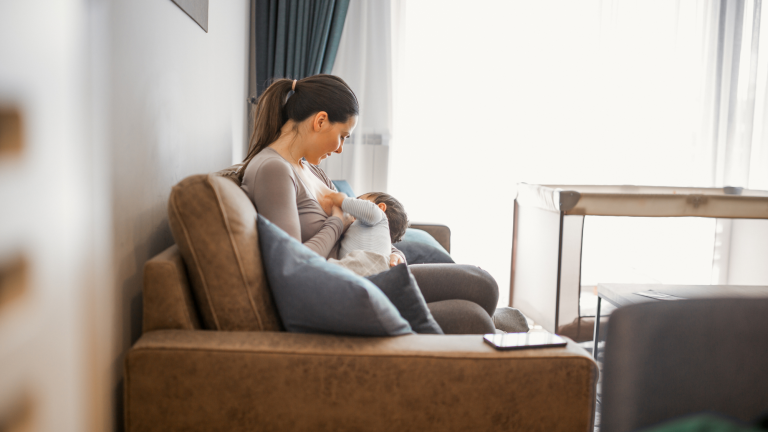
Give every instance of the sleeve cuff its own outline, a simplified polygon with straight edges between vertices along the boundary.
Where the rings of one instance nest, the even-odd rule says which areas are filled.
[[[350,206],[351,206],[354,199],[355,198],[347,197],[343,200],[341,208],[344,212],[350,213]]]
[[[325,224],[330,225],[336,228],[338,233],[337,238],[338,239],[343,231],[344,224],[343,223],[342,219],[337,216],[332,216],[327,218]]]

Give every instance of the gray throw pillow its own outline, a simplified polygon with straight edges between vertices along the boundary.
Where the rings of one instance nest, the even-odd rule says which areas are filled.
[[[402,241],[395,244],[394,246],[404,254],[406,259],[406,262],[410,264],[425,264],[448,263],[454,263],[454,260],[446,253],[430,245],[418,242]]]
[[[420,229],[412,228],[407,228],[405,233],[401,241],[405,241],[413,243],[420,243],[428,245],[433,247],[437,249],[448,256],[449,254],[447,251],[432,235],[425,231]]]
[[[413,264],[450,263],[454,263],[454,261],[446,250],[427,232],[419,229],[408,228],[405,234],[400,242],[393,245],[404,254],[408,264]]]
[[[410,326],[383,292],[376,285],[344,268],[328,262],[260,215],[257,215],[258,234],[262,260],[273,297],[280,317],[285,328],[291,332],[378,336],[399,335],[412,333]]]
[[[408,321],[411,327],[416,333],[431,334],[444,334],[439,324],[435,321],[418,286],[415,278],[411,273],[406,264],[400,264],[386,271],[366,277],[378,286],[395,306],[403,317]]]

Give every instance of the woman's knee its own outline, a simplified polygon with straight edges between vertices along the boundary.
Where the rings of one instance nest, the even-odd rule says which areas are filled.
[[[494,323],[486,311],[476,303],[465,300],[445,300],[436,302],[429,303],[428,306],[434,318],[440,326],[445,334],[480,334],[495,333],[495,328]]]
[[[495,279],[486,271],[477,266],[469,265],[462,265],[465,269],[466,273],[473,275],[471,280],[467,280],[467,284],[471,285],[471,289],[475,291],[478,299],[477,303],[487,311],[491,317],[498,305],[499,293],[499,288]]]
[[[499,288],[494,278],[486,271],[474,265],[454,264],[426,264],[409,266],[427,302],[434,302],[453,299],[459,299],[471,301],[481,306],[491,317],[497,306],[499,294]]]

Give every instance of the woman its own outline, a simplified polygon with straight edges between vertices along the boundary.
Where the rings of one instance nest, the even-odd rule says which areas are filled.
[[[318,198],[335,189],[331,181],[317,165],[334,153],[342,153],[344,143],[356,126],[359,109],[356,96],[343,80],[335,76],[321,74],[299,80],[279,79],[273,82],[259,98],[254,113],[254,125],[249,152],[241,169],[241,186],[262,215],[321,256],[334,259],[337,255],[340,237],[345,228],[342,209],[333,206],[330,217],[318,202]],[[498,287],[490,275],[477,267],[451,264],[447,265],[414,265],[410,267],[434,317],[446,333],[494,333],[492,317],[498,298]],[[406,261],[402,253],[393,247],[389,264],[393,266]]]

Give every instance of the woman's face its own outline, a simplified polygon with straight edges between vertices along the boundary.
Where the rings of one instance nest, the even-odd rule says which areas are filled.
[[[315,115],[313,141],[312,146],[305,156],[309,163],[316,165],[328,157],[333,153],[342,153],[345,140],[352,134],[357,122],[357,116],[352,116],[346,123],[333,123],[328,120],[326,113],[322,112]]]

